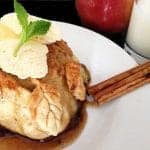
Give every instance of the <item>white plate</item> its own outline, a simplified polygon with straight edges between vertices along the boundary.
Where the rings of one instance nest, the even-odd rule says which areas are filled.
[[[150,116],[149,118],[150,110],[150,85],[146,85],[114,101],[104,105],[98,108],[88,108],[88,120],[86,126],[81,135],[73,144],[66,148],[68,150],[83,150],[81,149],[90,150],[150,150]],[[69,45],[80,60],[83,63],[87,66],[91,73],[92,79],[92,85],[98,82],[106,79],[112,76],[128,69],[136,65],[135,61],[123,50],[112,42],[99,34],[83,28],[73,25],[59,22],[55,22],[60,28],[63,34],[64,39],[67,41]]]

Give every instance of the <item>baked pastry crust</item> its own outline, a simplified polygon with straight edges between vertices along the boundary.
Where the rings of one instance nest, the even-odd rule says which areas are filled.
[[[58,41],[54,43],[47,46],[49,50],[47,57],[48,70],[48,74],[44,78],[38,79],[29,79],[23,80],[19,79],[15,76],[6,73],[0,70],[0,125],[1,125],[8,129],[33,139],[42,139],[46,138],[50,136],[56,136],[66,128],[74,114],[75,114],[78,108],[77,100],[85,100],[86,92],[86,84],[88,83],[89,75],[85,68],[75,58],[71,50],[64,41]]]

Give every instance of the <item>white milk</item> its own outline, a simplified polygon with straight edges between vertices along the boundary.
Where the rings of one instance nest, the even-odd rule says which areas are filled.
[[[136,52],[150,59],[150,0],[137,0],[137,3],[135,0],[133,8],[130,22],[128,30],[127,35],[126,41],[131,48],[135,50],[135,52]]]

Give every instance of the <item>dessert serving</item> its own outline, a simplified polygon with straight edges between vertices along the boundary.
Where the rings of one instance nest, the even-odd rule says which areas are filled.
[[[86,66],[80,62],[71,49],[63,39],[60,32],[55,23],[50,21],[33,16],[27,13],[23,6],[15,0],[14,1],[14,8],[15,12],[7,14],[1,17],[0,22],[0,85],[0,149],[10,149],[14,150],[23,149],[41,149],[45,150],[54,149],[61,149],[65,146],[68,145],[64,139],[74,139],[83,128],[86,121],[85,103],[89,103],[87,95],[90,95],[94,98],[89,102],[97,105],[102,104],[126,93],[146,83],[150,83],[150,62],[143,64],[96,85],[89,86],[90,78],[90,74]]]
[[[54,24],[36,17],[30,16],[23,7],[23,6],[16,1],[14,1],[15,13],[11,13],[3,16],[0,21],[0,29],[2,34],[0,36],[0,78],[0,125],[11,131],[18,133],[29,138],[39,140],[47,138],[51,136],[56,136],[66,129],[71,120],[78,110],[79,101],[85,101],[86,91],[85,87],[89,81],[89,75],[86,69],[78,60],[67,45],[61,38],[60,32]]]

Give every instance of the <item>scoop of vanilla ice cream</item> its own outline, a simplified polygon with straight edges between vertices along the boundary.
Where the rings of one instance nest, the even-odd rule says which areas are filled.
[[[45,35],[37,36],[33,39],[36,40],[39,42],[46,44],[52,43],[58,41],[62,39],[62,37],[61,33],[56,25],[52,22],[51,21],[51,25],[48,31]],[[19,35],[21,33],[22,29],[22,28],[17,18],[16,13],[10,13],[5,15],[0,19],[0,23],[3,24],[11,29],[15,34]],[[28,20],[31,21],[42,20],[46,20],[44,19],[30,15],[29,14]],[[48,21],[47,19],[46,21]]]
[[[19,41],[19,39],[6,39],[8,40],[4,40],[0,41],[0,68],[4,71],[8,73],[10,73],[17,76],[21,79],[24,79],[29,77],[36,78],[41,78],[45,76],[48,73],[47,58],[46,54],[48,53],[48,49],[47,46],[35,41],[31,41],[26,43],[21,47],[19,52],[18,53],[17,57],[14,57],[13,54],[14,50],[16,47]]]
[[[17,38],[18,37],[10,28],[5,25],[0,23],[0,40],[8,39]]]
[[[45,35],[35,37],[28,42],[23,45],[20,49],[18,54],[17,57],[13,57],[13,53],[16,47],[19,42],[19,38],[21,31],[22,33],[22,28],[19,22],[15,13],[11,13],[4,15],[0,20],[0,68],[4,71],[8,73],[10,73],[17,76],[22,79],[25,79],[29,77],[36,78],[41,78],[45,76],[48,72],[47,57],[48,49],[46,45],[46,44],[53,43],[57,41],[61,40],[61,35],[59,30],[55,24],[51,22],[51,25],[48,31]],[[41,20],[41,18],[29,15],[28,20],[29,18],[29,22],[32,21]]]

